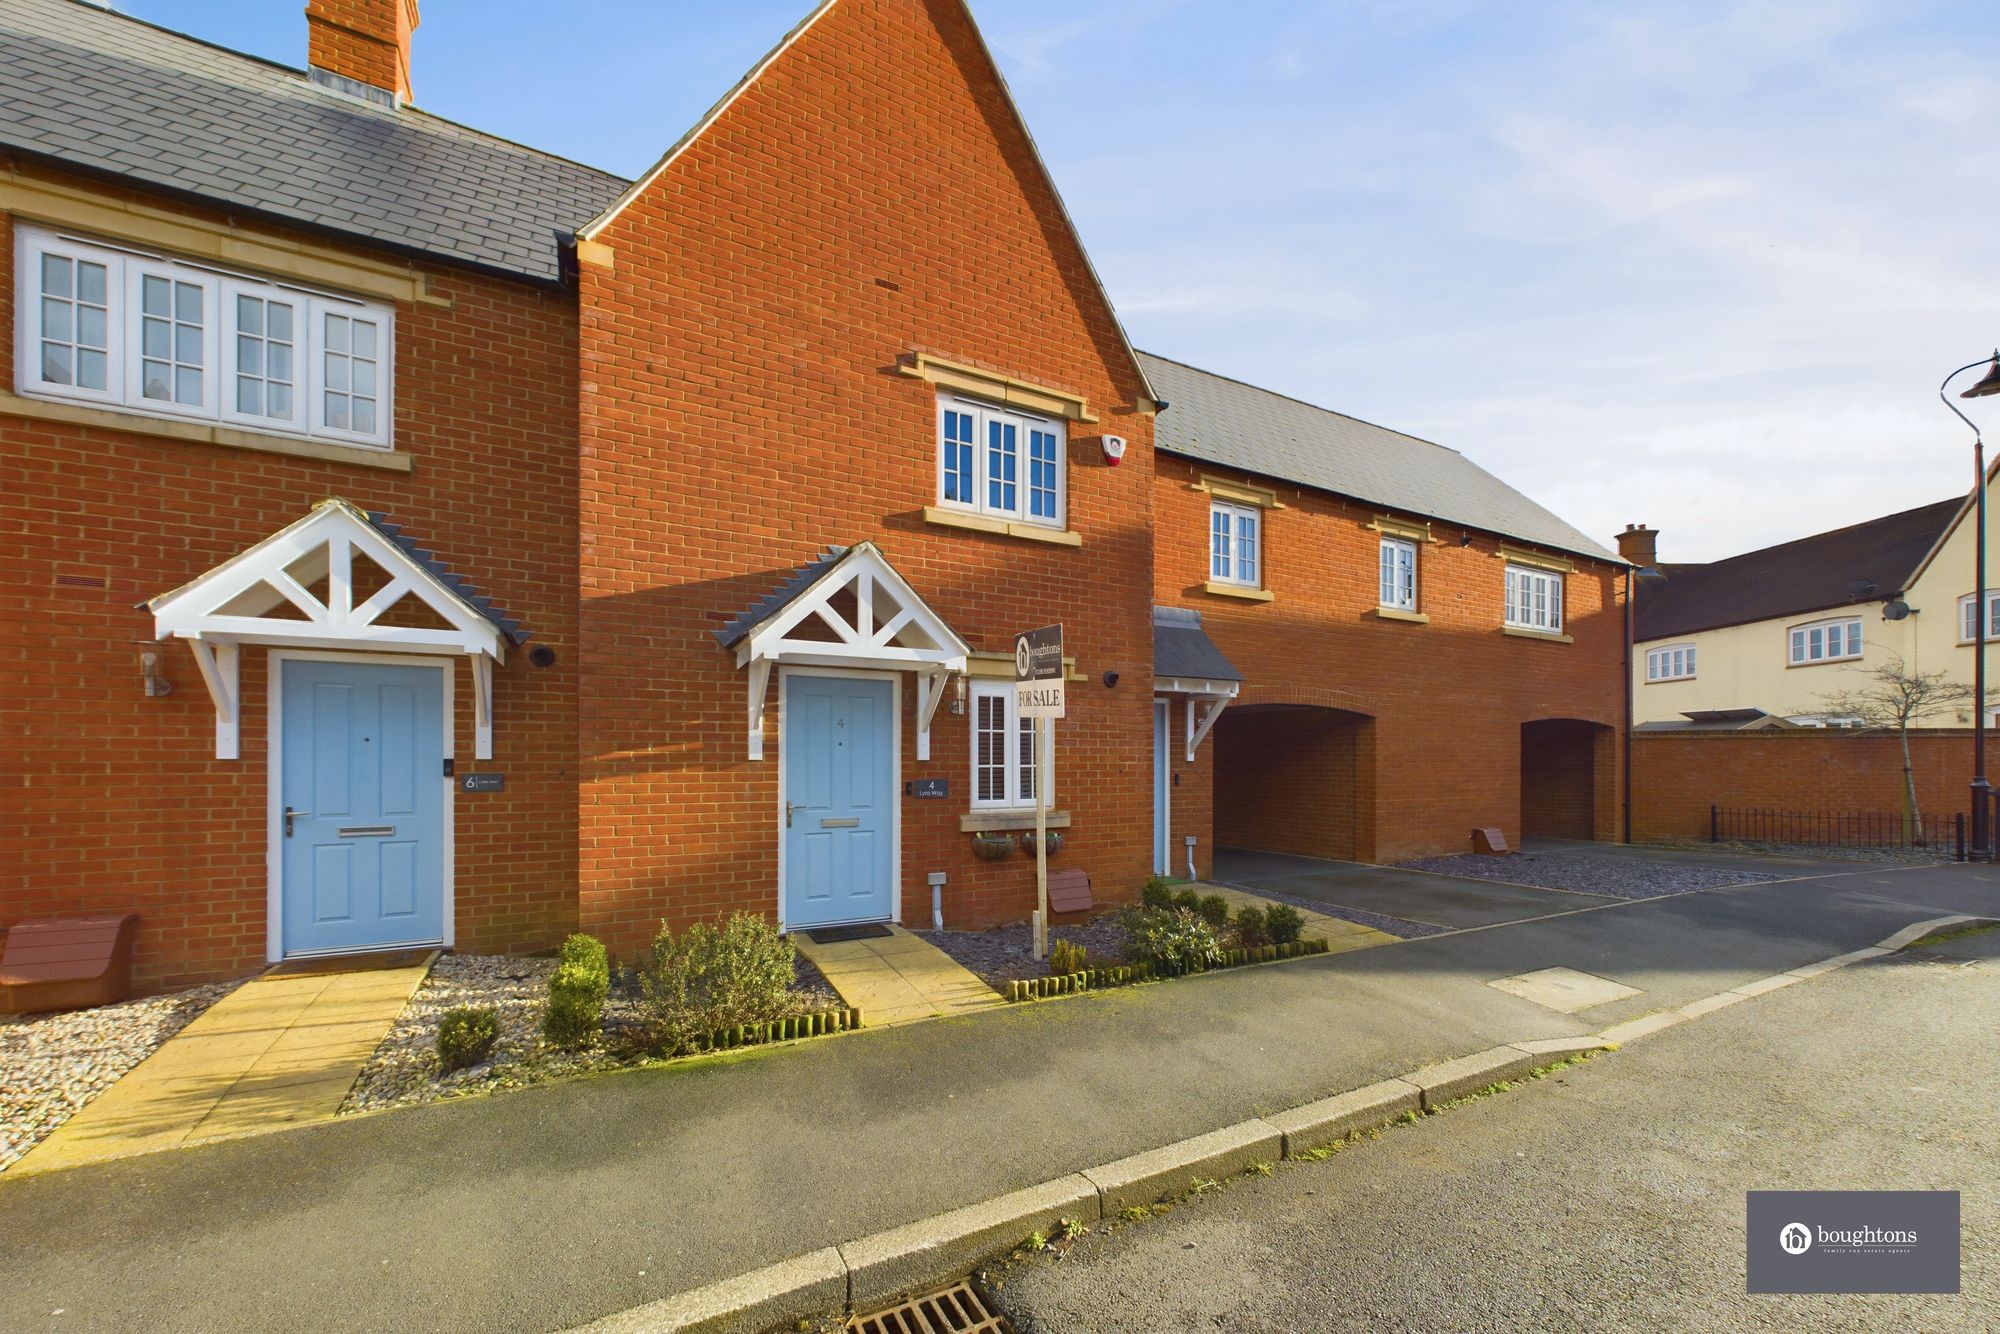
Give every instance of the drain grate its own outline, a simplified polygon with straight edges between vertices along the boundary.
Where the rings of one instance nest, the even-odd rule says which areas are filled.
[[[965,1281],[943,1290],[909,1300],[875,1313],[853,1317],[846,1326],[847,1334],[1013,1334],[1013,1328],[1006,1318],[991,1311],[977,1292]]]

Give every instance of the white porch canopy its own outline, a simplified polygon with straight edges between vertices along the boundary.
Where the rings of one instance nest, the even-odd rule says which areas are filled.
[[[1155,678],[1155,693],[1186,695],[1186,762],[1193,763],[1197,750],[1229,703],[1240,691],[1240,682],[1201,678]]]
[[[929,759],[932,720],[951,674],[964,674],[970,647],[900,576],[872,541],[833,550],[796,572],[790,580],[716,633],[723,647],[735,649],[737,665],[747,669],[747,757],[754,761],[763,759],[763,720],[770,671],[773,664],[883,670],[910,670],[917,674],[917,759]]]
[[[143,605],[155,615],[155,637],[187,640],[216,708],[216,758],[235,759],[240,755],[240,650],[242,645],[465,655],[474,682],[476,758],[489,759],[492,753],[492,664],[504,661],[507,647],[526,641],[520,627],[388,525],[346,500],[328,499],[300,519],[184,585]],[[406,608],[395,620],[422,624],[389,624],[383,618],[407,598],[419,604],[414,615]]]

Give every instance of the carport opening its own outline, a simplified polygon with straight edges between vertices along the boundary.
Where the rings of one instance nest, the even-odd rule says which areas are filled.
[[[1524,723],[1521,728],[1520,776],[1522,836],[1583,840],[1599,838],[1605,812],[1600,809],[1600,797],[1608,797],[1616,784],[1611,772],[1614,730],[1605,725],[1574,719],[1548,719]]]
[[[1372,855],[1372,719],[1362,714],[1319,706],[1269,704],[1232,706],[1220,717],[1209,743],[1214,747],[1214,838],[1217,847],[1361,861]]]

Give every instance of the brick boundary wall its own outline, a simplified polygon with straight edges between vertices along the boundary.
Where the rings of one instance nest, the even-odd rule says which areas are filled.
[[[1632,738],[1632,833],[1635,841],[1709,837],[1710,805],[1781,810],[1897,813],[1902,807],[1902,765],[1899,741],[1895,733],[1813,730],[1686,734],[1635,734]],[[1912,757],[1920,807],[1927,820],[1966,811],[1971,773],[1971,732],[1965,729],[1933,729],[1912,735]]]

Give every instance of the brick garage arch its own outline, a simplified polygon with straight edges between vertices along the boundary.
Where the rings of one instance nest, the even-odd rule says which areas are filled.
[[[1365,713],[1327,701],[1358,702],[1344,692],[1328,690],[1247,690],[1221,717],[1208,743],[1214,747],[1214,840],[1216,846],[1347,860],[1372,860],[1375,849],[1375,719]]]
[[[1606,724],[1579,718],[1546,718],[1521,723],[1519,836],[1584,840],[1615,839],[1617,818],[1616,729]]]

